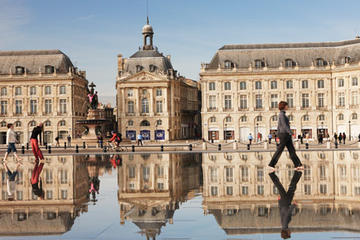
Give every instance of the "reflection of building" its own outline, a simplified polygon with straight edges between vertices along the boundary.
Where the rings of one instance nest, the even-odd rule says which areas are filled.
[[[271,153],[204,153],[202,158],[203,178],[203,206],[207,213],[214,215],[219,225],[229,234],[235,234],[259,232],[278,232],[281,226],[277,198],[277,190],[265,171],[267,165],[271,158]],[[358,231],[356,223],[360,216],[360,165],[358,161],[359,155],[358,151],[350,152],[335,151],[337,152],[301,152],[298,156],[302,159],[305,169],[299,184],[294,199],[299,203],[300,213],[291,221],[291,228],[300,231],[346,230]],[[279,162],[278,176],[286,189],[289,185],[292,175],[293,164],[284,153]]]
[[[66,137],[69,133],[73,138],[80,130],[75,127],[76,120],[84,118],[87,110],[86,102],[87,88],[87,83],[85,72],[76,70],[71,61],[65,54],[58,50],[42,50],[40,51],[22,51],[0,52],[0,122],[0,144],[5,144],[6,127],[6,123],[14,123],[15,127],[15,131],[19,134],[21,143],[27,142],[30,136],[32,129],[40,122],[44,122],[44,141],[48,143],[52,143],[57,135],[61,138]]]
[[[275,132],[277,123],[278,102],[282,100],[289,102],[290,107],[289,112],[294,134],[306,133],[311,138],[317,138],[317,134],[322,131],[331,135],[336,131],[343,132],[356,137],[360,132],[360,123],[358,119],[359,89],[359,83],[360,39],[338,42],[270,44],[226,45],[217,51],[209,64],[203,64],[201,69],[200,78],[202,93],[202,126],[204,138],[218,140],[246,140],[249,133],[255,134],[260,133],[264,136],[268,135],[270,131]]]
[[[146,236],[148,238],[154,238],[160,234],[161,227],[165,226],[167,222],[172,223],[172,218],[175,210],[179,208],[179,204],[193,197],[195,191],[199,190],[201,178],[201,164],[200,155],[182,154],[178,155],[172,154],[149,154],[147,155],[131,155],[123,156],[122,166],[118,168],[118,198],[120,206],[120,214],[122,223],[126,220],[130,221],[137,225]]]
[[[81,204],[86,202],[88,198],[89,175],[81,160],[81,156],[52,156],[46,158],[46,162],[42,174],[43,187],[45,194],[44,200],[37,200],[37,198],[32,192],[30,181],[33,166],[32,162],[34,158],[24,157],[24,166],[20,168],[16,183],[15,201],[7,201],[6,180],[7,176],[3,167],[2,169],[0,187],[1,192],[0,209],[0,235],[7,235],[62,234],[70,230],[76,217],[83,211],[87,211],[86,206]],[[15,164],[9,162],[9,168],[14,170]]]
[[[170,60],[170,56],[165,56],[156,49],[153,45],[153,27],[147,23],[142,30],[144,44],[142,48],[127,59],[122,58],[122,55],[118,55],[118,73],[116,86],[117,92],[117,106],[118,128],[123,135],[130,139],[135,140],[137,134],[141,133],[145,140],[171,140],[189,138],[193,138],[199,135],[199,106],[198,102],[199,86],[197,82],[180,76],[173,68]]]

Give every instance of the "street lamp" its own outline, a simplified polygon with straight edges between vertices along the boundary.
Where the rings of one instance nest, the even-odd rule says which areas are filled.
[[[350,120],[348,121],[349,125],[349,141],[351,141],[351,121]]]
[[[258,138],[258,125],[260,124],[256,123],[256,133],[255,138],[258,140],[256,141],[260,140]]]

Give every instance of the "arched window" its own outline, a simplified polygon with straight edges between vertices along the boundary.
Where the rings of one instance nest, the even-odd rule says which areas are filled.
[[[147,120],[143,120],[142,122],[141,120],[140,126],[150,126],[150,122]]]
[[[21,66],[16,66],[15,69],[15,74],[20,75],[21,75],[25,73],[25,68]]]
[[[7,125],[5,121],[2,121],[0,124],[1,127],[6,127]]]
[[[309,121],[310,119],[309,115],[304,115],[303,117],[303,121]]]
[[[136,68],[136,72],[139,72],[143,70],[143,66],[139,65],[137,65]]]
[[[51,126],[51,122],[52,121],[48,120],[44,122],[44,126]]]
[[[353,113],[352,116],[352,120],[357,120],[358,118],[357,113]]]
[[[286,59],[285,62],[285,67],[287,68],[291,68],[296,66],[296,63],[291,59]]]
[[[211,118],[210,116],[210,122],[216,122],[216,117],[212,116]]]
[[[320,88],[324,88],[324,80],[318,80],[317,83],[317,87]]]
[[[29,124],[30,127],[32,127],[36,126],[36,122],[34,121],[30,121]]]
[[[142,113],[149,113],[149,103],[147,98],[143,98],[142,101]]]
[[[256,116],[256,121],[258,122],[262,121],[262,116],[260,115],[258,116]]]
[[[14,123],[15,127],[21,127],[21,122],[19,121],[17,121]]]
[[[247,117],[245,116],[241,116],[240,121],[243,122],[247,122]]]
[[[322,114],[320,115],[319,116],[319,121],[324,121],[325,120],[325,116],[326,115]]]
[[[157,70],[157,66],[156,66],[152,64],[148,66],[150,67],[149,68],[150,72],[155,72]]]
[[[316,66],[321,67],[328,65],[327,64],[327,62],[322,58],[318,58],[315,60]]]
[[[229,116],[228,115],[225,119],[225,122],[231,122],[232,120],[233,119]]]
[[[54,73],[54,66],[48,65],[46,65],[45,68],[45,72],[46,74],[50,74]]]
[[[66,126],[66,124],[65,120],[61,120],[60,122],[59,120],[59,126]]]
[[[274,121],[278,121],[278,116],[277,115],[273,115],[271,118],[271,121],[276,122]]]
[[[338,116],[338,120],[344,120],[344,116],[341,112]]]
[[[350,63],[351,59],[351,57],[350,56],[346,56],[345,58],[344,56],[344,61],[345,65],[346,63]]]
[[[6,87],[2,87],[1,90],[1,96],[6,96],[7,94],[7,88]]]
[[[264,61],[260,59],[256,59],[255,62],[255,68],[260,68],[265,67],[265,65]]]
[[[133,126],[134,123],[133,120],[129,120],[128,122],[128,126]]]
[[[235,66],[233,62],[229,60],[225,60],[224,63],[224,68],[227,69],[231,69],[235,67],[233,66]]]
[[[157,126],[161,126],[162,124],[162,120],[157,120],[156,123]]]
[[[127,103],[128,107],[128,113],[134,113],[134,101],[128,101],[128,105]]]

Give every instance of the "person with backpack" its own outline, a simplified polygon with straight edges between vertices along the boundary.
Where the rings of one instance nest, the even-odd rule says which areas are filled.
[[[338,137],[340,145],[342,142],[343,136],[341,132]]]
[[[122,138],[121,134],[119,134],[113,131],[111,131],[112,136],[109,141],[110,142],[111,142],[115,143],[116,147],[120,147],[119,146],[122,140]]]

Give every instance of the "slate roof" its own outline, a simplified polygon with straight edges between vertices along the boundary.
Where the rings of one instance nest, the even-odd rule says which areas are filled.
[[[27,73],[31,74],[34,73],[39,73],[39,68],[44,74],[45,70],[45,66],[48,65],[55,66],[57,73],[68,73],[69,69],[70,68],[74,67],[69,57],[59,50],[28,50],[26,51],[0,51],[0,74],[9,74],[11,69],[12,73],[15,73],[15,66],[21,66],[26,68]]]
[[[292,59],[300,67],[309,67],[316,59],[321,58],[328,62],[328,64],[332,64],[333,62],[337,65],[344,64],[345,57],[350,57],[350,62],[360,62],[360,38],[355,38],[357,39],[335,42],[320,42],[298,43],[261,44],[247,44],[225,45],[218,50],[207,67],[209,69],[217,69],[219,64],[223,67],[225,60],[229,60],[234,63],[237,68],[248,68],[250,64],[254,67],[255,59],[263,60],[268,67],[279,67],[281,63],[284,65],[285,59]]]

